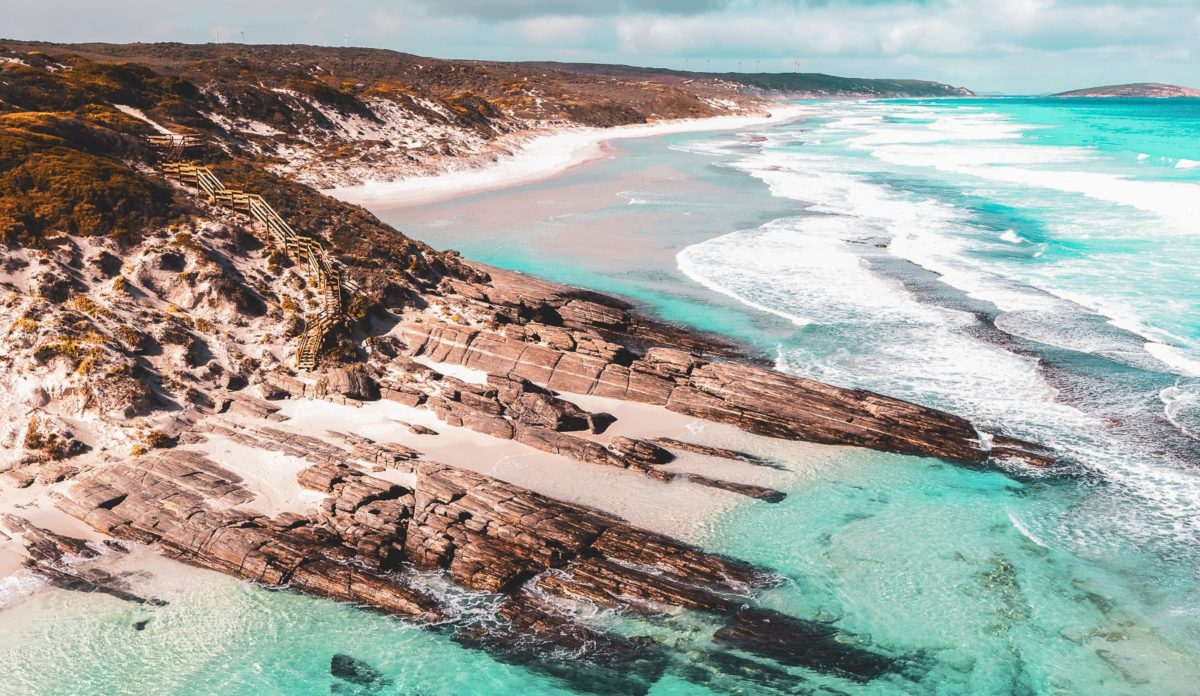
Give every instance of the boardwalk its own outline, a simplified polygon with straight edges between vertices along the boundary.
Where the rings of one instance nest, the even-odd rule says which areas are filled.
[[[316,367],[320,350],[327,336],[339,326],[344,318],[343,290],[345,285],[341,274],[319,240],[297,233],[259,194],[227,188],[208,167],[187,160],[188,151],[207,145],[203,139],[187,135],[153,135],[146,138],[162,155],[161,170],[167,176],[200,189],[212,202],[221,204],[248,215],[266,228],[271,243],[295,262],[306,266],[308,279],[317,292],[321,303],[315,318],[309,321],[300,337],[296,355],[297,367],[302,370],[312,370]]]

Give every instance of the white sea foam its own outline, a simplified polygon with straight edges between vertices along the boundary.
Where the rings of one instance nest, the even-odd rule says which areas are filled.
[[[26,570],[22,570],[5,577],[0,578],[0,612],[20,603],[37,591],[46,586],[46,582],[32,572]]]
[[[1008,517],[1014,528],[1018,530],[1022,535],[1037,545],[1046,548],[1047,546],[1046,542],[1033,532],[1009,510]]]
[[[874,273],[844,239],[872,231],[884,233],[879,221],[844,215],[826,214],[775,220],[757,229],[732,233],[687,248],[678,255],[679,268],[690,277],[749,306],[789,319],[799,325],[812,322],[839,331],[870,331],[874,337],[871,346],[847,346],[840,355],[814,362],[804,353],[784,351],[777,360],[780,369],[840,384],[873,388],[972,413],[987,422],[1001,423],[1030,403],[1040,404],[1032,422],[1078,420],[1083,415],[1056,402],[1053,391],[1038,373],[1036,362],[971,338],[963,330],[974,322],[972,315],[919,302],[898,284]]]
[[[1160,391],[1159,397],[1164,406],[1164,416],[1183,433],[1194,439],[1200,440],[1200,385],[1191,385],[1187,387],[1176,385]]]
[[[1149,341],[1144,346],[1146,351],[1162,362],[1177,370],[1183,375],[1192,376],[1200,376],[1200,361],[1187,356],[1179,347],[1153,341]]]
[[[1081,148],[1016,145],[1000,146],[992,143],[976,145],[958,143],[954,147],[891,145],[871,149],[872,156],[886,163],[914,167],[930,167],[940,171],[1021,186],[1072,193],[1153,213],[1171,225],[1161,231],[1192,235],[1195,230],[1194,222],[1200,215],[1200,185],[1191,182],[1137,180],[1115,173],[1046,166],[1088,162],[1089,152]],[[872,142],[881,140],[887,142],[885,138],[873,138]]]
[[[1093,155],[1084,148],[1035,146],[1014,144],[978,143],[965,144],[957,143],[952,148],[941,145],[888,145],[871,149],[871,155],[877,159],[893,164],[920,167],[934,167],[944,171],[955,171],[963,167],[1027,165],[1045,165],[1088,161]]]
[[[1019,138],[1027,126],[990,114],[975,114],[970,117],[950,116],[939,118],[928,124],[908,124],[886,123],[880,118],[873,123],[887,126],[847,140],[847,144],[856,148],[869,148],[880,145],[907,143],[936,143],[950,141],[987,141]],[[860,122],[856,125],[873,125]]]
[[[1085,467],[1100,472],[1129,505],[1107,515],[1103,525],[1034,528],[1013,523],[1036,543],[1069,543],[1099,552],[1115,543],[1113,533],[1150,544],[1200,540],[1200,477],[1163,465],[1108,433],[1101,421],[1062,403],[1041,375],[1037,362],[979,341],[964,331],[973,321],[968,315],[924,304],[868,269],[847,242],[890,237],[889,252],[940,274],[944,282],[992,303],[1047,341],[1076,350],[1120,353],[1138,345],[1119,334],[1088,336],[1086,325],[1064,326],[1070,316],[1091,309],[1152,340],[1169,340],[1167,332],[1147,325],[1137,303],[1145,296],[1099,292],[1072,294],[1072,274],[1111,280],[1129,269],[1083,266],[1085,259],[1021,265],[1017,276],[977,252],[1019,246],[1036,257],[1047,251],[1046,243],[1032,244],[1015,232],[979,234],[969,212],[885,183],[901,165],[953,172],[964,187],[990,182],[987,198],[1021,204],[1017,196],[1040,190],[1037,200],[1052,210],[1042,221],[1067,238],[1103,234],[1140,241],[1166,232],[1180,236],[1195,228],[1182,224],[1200,213],[1200,188],[1184,182],[1138,181],[1099,167],[1096,153],[1084,148],[1027,145],[1017,141],[1026,126],[980,112],[961,118],[934,107],[935,124],[886,122],[882,106],[835,107],[834,122],[805,133],[770,131],[759,155],[719,144],[694,149],[736,158],[735,166],[765,181],[775,195],[804,202],[812,216],[786,219],[691,246],[679,255],[679,266],[692,278],[760,310],[817,324],[777,356],[779,369],[842,384],[861,386],[961,412],[986,427],[993,424],[1071,452]],[[1126,205],[1120,225],[1098,225],[1091,211],[1104,210],[1108,221]],[[1076,193],[1100,202],[1085,208],[1071,200]],[[1157,357],[1172,348],[1155,342],[1146,348]]]
[[[1182,158],[1175,162],[1175,167],[1181,169],[1190,169],[1200,167],[1200,161],[1193,160]]]

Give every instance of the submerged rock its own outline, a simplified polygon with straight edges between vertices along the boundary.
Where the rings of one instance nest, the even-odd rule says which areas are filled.
[[[331,694],[343,695],[362,694],[377,694],[382,693],[393,684],[392,680],[385,677],[383,673],[364,661],[360,660],[348,655],[339,653],[332,656],[330,666],[330,673],[336,680],[331,686]]]

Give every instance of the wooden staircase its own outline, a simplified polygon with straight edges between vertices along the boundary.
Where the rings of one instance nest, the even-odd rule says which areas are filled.
[[[146,141],[162,155],[161,171],[167,176],[196,187],[206,194],[211,202],[218,203],[248,215],[265,227],[271,243],[295,262],[306,266],[308,278],[321,300],[321,307],[315,319],[309,322],[298,340],[297,367],[302,370],[312,370],[316,368],[320,351],[326,337],[340,325],[345,316],[342,292],[347,283],[319,240],[297,233],[259,194],[226,188],[208,167],[185,160],[188,151],[205,146],[207,142],[195,135],[149,135]],[[357,286],[350,283],[351,289],[357,291]]]

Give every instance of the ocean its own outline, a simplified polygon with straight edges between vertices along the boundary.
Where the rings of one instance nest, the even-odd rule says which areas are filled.
[[[934,460],[831,447],[824,465],[797,478],[782,504],[744,503],[685,535],[707,548],[763,564],[787,578],[761,601],[799,617],[829,622],[906,664],[905,670],[864,685],[794,669],[809,694],[1197,694],[1200,682],[1200,254],[1200,100],[1003,99],[805,102],[803,119],[738,131],[686,134],[617,142],[612,157],[539,182],[420,207],[377,212],[407,234],[481,261],[627,297],[653,315],[734,338],[788,372],[905,398],[967,415],[986,432],[1011,434],[1054,445],[1066,462],[1057,472],[961,467]],[[586,694],[568,683],[457,645],[441,634],[347,607],[198,572],[195,580],[155,588],[171,604],[142,610],[106,597],[45,591],[7,611],[0,649],[4,693],[366,694],[330,678],[332,654],[352,654],[381,672],[374,694]],[[670,670],[649,692],[654,695],[775,693],[749,680],[688,678],[688,670]],[[675,628],[633,626],[647,630],[699,660],[703,639]],[[459,605],[489,621],[489,597],[463,595]],[[29,594],[30,586],[0,585],[0,602]],[[129,629],[139,618],[153,618],[142,632]]]

